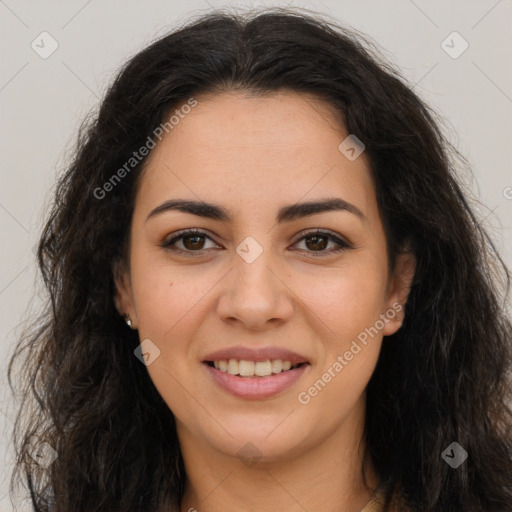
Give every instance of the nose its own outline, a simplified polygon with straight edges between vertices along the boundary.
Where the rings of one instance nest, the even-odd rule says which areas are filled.
[[[247,330],[262,331],[286,322],[293,316],[294,308],[293,293],[286,282],[283,271],[279,272],[279,266],[273,257],[271,250],[264,250],[258,258],[250,263],[235,254],[233,260],[233,269],[228,274],[222,284],[223,288],[217,307],[217,312],[220,318],[226,322],[243,325]]]

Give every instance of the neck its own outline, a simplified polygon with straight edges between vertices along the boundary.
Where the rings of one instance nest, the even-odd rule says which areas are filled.
[[[257,510],[261,512],[284,510],[291,512],[303,512],[307,510],[320,510],[342,512],[359,512],[369,500],[379,481],[369,457],[365,462],[366,485],[362,472],[365,446],[363,437],[364,417],[364,403],[353,411],[340,427],[321,441],[307,448],[305,443],[292,454],[272,460],[241,461],[238,457],[221,453],[192,436],[179,427],[178,433],[187,475],[187,481],[180,512],[228,512],[244,510]]]

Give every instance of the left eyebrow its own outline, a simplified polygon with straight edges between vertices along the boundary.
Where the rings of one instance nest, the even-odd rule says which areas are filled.
[[[354,205],[340,198],[328,198],[322,200],[298,203],[280,208],[276,217],[277,223],[288,222],[300,218],[330,211],[346,211],[355,215],[362,220],[367,220],[362,211]],[[146,219],[146,221],[155,216],[167,211],[175,210],[214,220],[227,222],[231,220],[231,216],[228,210],[221,206],[206,202],[177,199],[166,201],[152,210]]]

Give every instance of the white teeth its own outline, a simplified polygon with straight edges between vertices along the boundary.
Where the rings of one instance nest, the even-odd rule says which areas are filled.
[[[234,359],[230,359],[228,362],[228,365],[227,372],[232,375],[237,375],[239,372],[239,365],[238,361]]]
[[[255,364],[253,361],[241,360],[238,362],[239,374],[242,376],[254,376]]]
[[[273,360],[271,364],[272,368],[272,372],[276,374],[281,372],[283,368],[283,364],[282,360]]]
[[[264,376],[270,376],[272,373],[271,363],[270,360],[266,360],[268,361],[260,362],[256,362],[255,365],[255,369],[254,371],[255,375],[263,377]]]
[[[273,374],[278,374],[284,371],[290,370],[293,367],[291,361],[275,360],[270,360],[254,362],[255,361],[230,359],[228,360],[221,360],[213,361],[214,366],[217,370],[234,375],[239,375],[243,377],[252,377],[256,376],[261,377],[271,376]]]

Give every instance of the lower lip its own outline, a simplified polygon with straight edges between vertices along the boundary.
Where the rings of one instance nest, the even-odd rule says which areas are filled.
[[[242,377],[233,375],[216,369],[210,366],[206,363],[203,363],[209,373],[217,384],[226,391],[231,394],[240,398],[256,400],[272,397],[282,392],[292,386],[304,373],[309,368],[310,364],[304,364],[294,369],[266,377]]]

